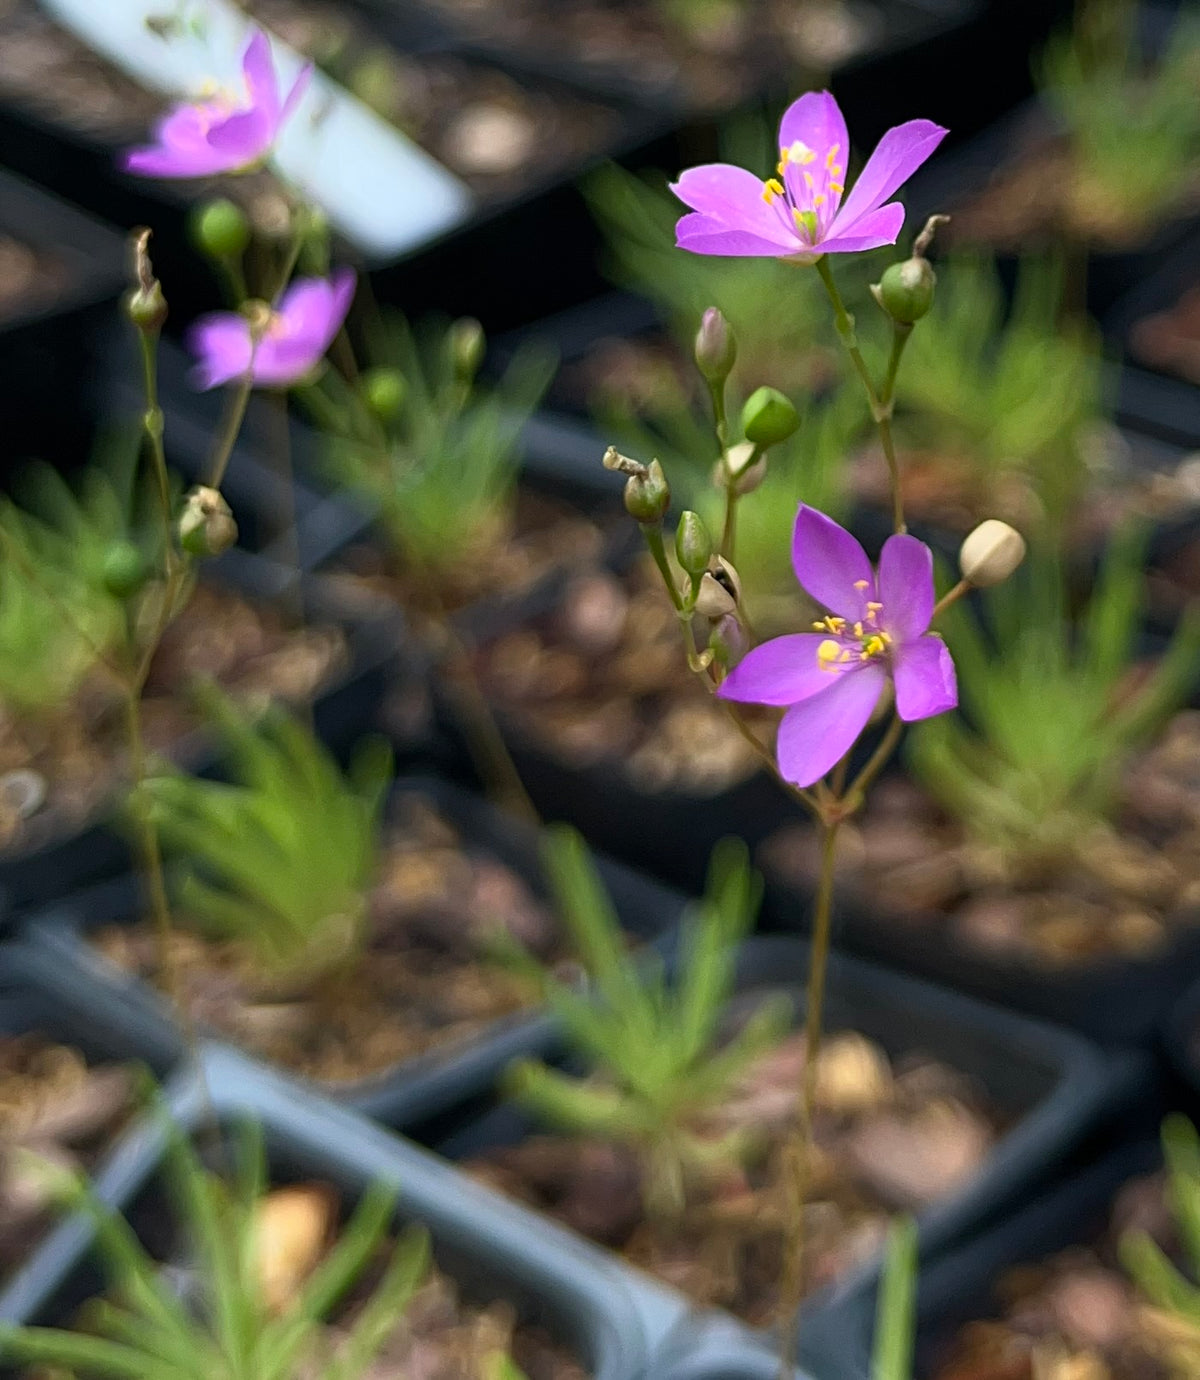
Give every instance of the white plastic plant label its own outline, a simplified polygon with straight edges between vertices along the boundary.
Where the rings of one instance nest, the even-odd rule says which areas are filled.
[[[336,228],[368,257],[390,257],[413,248],[461,223],[473,208],[470,190],[427,153],[319,71],[297,111],[281,135],[275,157],[280,173],[320,206]],[[48,11],[90,47],[144,85],[176,100],[200,97],[218,86],[241,87],[241,60],[252,26],[246,15],[225,0],[41,0]],[[302,65],[302,59],[271,34],[272,47],[282,86],[286,89]]]

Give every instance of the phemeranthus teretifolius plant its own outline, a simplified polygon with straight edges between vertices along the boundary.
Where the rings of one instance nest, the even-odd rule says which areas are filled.
[[[834,324],[879,432],[892,495],[893,531],[875,564],[855,538],[826,514],[802,503],[790,524],[792,568],[816,610],[809,629],[759,642],[734,558],[739,509],[762,495],[778,447],[798,430],[798,410],[776,390],[764,387],[745,400],[739,439],[728,426],[726,390],[737,351],[732,331],[718,311],[706,313],[696,343],[696,360],[712,401],[718,465],[714,476],[725,510],[716,541],[700,514],[685,511],[676,527],[673,566],[662,533],[671,493],[661,460],[644,463],[609,449],[604,464],[626,475],[625,506],[639,523],[680,622],[689,668],[707,684],[782,785],[818,820],[822,855],[808,986],[806,1046],[795,1195],[802,1204],[808,1177],[825,967],[829,944],[835,843],[840,826],[861,808],[867,789],[899,741],[904,723],[931,719],[957,706],[954,660],[935,625],[944,610],[972,586],[1000,582],[1020,563],[1025,543],[1001,522],[973,534],[961,581],[938,600],[930,549],[906,532],[899,469],[892,432],[897,377],[908,340],[932,304],[936,279],[926,255],[939,219],[933,217],[915,241],[911,257],[888,268],[870,291],[890,326],[891,342],[882,379],[870,368],[830,266],[832,255],[852,256],[897,242],[905,212],[893,197],[903,182],[934,152],[947,131],[927,120],[914,120],[889,131],[853,180],[849,134],[838,105],[828,93],[808,93],[788,107],[780,125],[777,160],[765,177],[728,163],[688,169],[673,186],[690,211],[677,223],[677,245],[698,255],[775,260],[801,273],[811,266],[831,303]],[[780,1316],[785,1328],[784,1371],[795,1349],[792,1320],[802,1292],[804,1242],[799,1215],[780,1287]],[[773,750],[741,715],[743,702],[784,709]],[[891,721],[854,773],[851,762],[881,709]]]

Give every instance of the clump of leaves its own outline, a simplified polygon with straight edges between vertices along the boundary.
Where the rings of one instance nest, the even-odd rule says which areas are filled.
[[[946,638],[954,648],[961,712],[924,722],[910,736],[910,766],[928,790],[976,838],[1017,871],[1055,866],[1073,857],[1086,866],[1089,847],[1117,806],[1122,770],[1136,749],[1154,739],[1186,700],[1200,673],[1200,610],[1189,608],[1162,657],[1142,676],[1135,669],[1143,589],[1144,532],[1131,527],[1112,538],[1085,609],[1073,619],[1062,554],[1038,548],[1017,575],[988,592],[986,625],[964,600],[946,614]]]
[[[1062,288],[1060,267],[1049,259],[1026,259],[1020,264],[1012,307],[1006,313],[1004,292],[994,265],[983,258],[964,257],[939,265],[937,290],[930,319],[913,332],[897,385],[897,401],[910,437],[972,465],[982,485],[992,489],[1007,471],[1026,474],[1051,517],[1066,514],[1087,480],[1087,448],[1102,414],[1102,360],[1096,341],[1082,326],[1066,330],[1058,323]]]
[[[580,837],[565,827],[548,832],[545,853],[547,871],[560,914],[591,982],[584,992],[557,981],[531,958],[523,963],[562,1022],[568,1043],[596,1072],[579,1079],[534,1060],[516,1061],[506,1076],[511,1095],[539,1119],[570,1132],[630,1145],[640,1157],[648,1211],[676,1213],[684,1204],[687,1181],[743,1152],[741,1136],[706,1141],[695,1129],[695,1118],[718,1101],[750,1061],[778,1039],[788,1012],[773,1002],[760,1006],[731,1040],[721,1042],[721,1018],[734,985],[737,945],[753,924],[761,896],[761,878],[750,868],[747,849],[740,840],[726,839],[713,853],[704,897],[682,925],[678,976],[669,981],[660,967],[629,951],[617,917]]]
[[[1175,1114],[1163,1121],[1161,1138],[1167,1176],[1166,1197],[1191,1278],[1184,1274],[1145,1230],[1126,1231],[1118,1244],[1122,1265],[1149,1304],[1142,1311],[1142,1329],[1171,1366],[1173,1374],[1183,1380],[1200,1373],[1200,1136],[1188,1118]]]
[[[369,892],[378,863],[381,812],[393,768],[390,750],[384,742],[370,739],[362,744],[346,776],[310,728],[276,707],[254,722],[212,687],[202,696],[230,760],[233,782],[206,780],[182,774],[156,775],[145,783],[146,797],[174,872],[179,914],[205,933],[243,946],[264,972],[280,981],[303,979],[343,964],[357,953],[364,937]]]
[[[15,1364],[54,1367],[85,1380],[100,1376],[135,1380],[289,1380],[301,1374],[320,1380],[354,1380],[366,1374],[428,1271],[429,1251],[426,1233],[413,1228],[399,1236],[380,1279],[336,1353],[332,1353],[324,1321],[379,1254],[388,1232],[394,1208],[395,1189],[380,1183],[367,1190],[333,1247],[281,1305],[268,1285],[262,1237],[262,1210],[266,1192],[266,1164],[260,1131],[247,1124],[235,1139],[237,1170],[227,1178],[207,1170],[191,1141],[176,1126],[168,1125],[167,1180],[185,1239],[187,1270],[198,1286],[182,1298],[174,1276],[149,1255],[126,1219],[98,1200],[84,1178],[59,1173],[63,1206],[87,1215],[94,1227],[100,1263],[108,1280],[108,1294],[87,1306],[85,1331],[0,1324],[0,1356]]]
[[[146,519],[146,495],[137,481],[137,445],[116,437],[83,471],[75,488],[48,464],[35,463],[21,476],[20,503],[0,498],[0,703],[20,716],[45,715],[65,707],[104,658],[118,659],[128,651],[136,628],[129,625],[128,598],[150,569],[158,568],[155,528]]]
[[[478,323],[466,318],[446,326],[428,322],[417,334],[399,314],[387,316],[367,347],[371,367],[353,387],[333,369],[303,395],[327,436],[327,464],[338,482],[366,498],[406,566],[434,580],[455,571],[507,535],[519,463],[519,436],[549,384],[554,364],[539,348],[520,350],[494,387],[477,380],[485,342]]]
[[[1183,7],[1160,53],[1152,55],[1145,51],[1137,33],[1138,6],[1126,0],[1080,0],[1074,30],[1051,41],[1037,66],[1036,76],[1043,95],[1066,125],[1072,160],[1067,206],[1072,229],[1086,237],[1123,245],[1145,237],[1194,192],[1200,171],[1200,18]]]

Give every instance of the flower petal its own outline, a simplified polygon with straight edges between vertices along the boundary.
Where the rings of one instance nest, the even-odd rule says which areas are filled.
[[[816,152],[822,165],[827,152],[836,146],[839,150],[842,164],[846,163],[849,152],[849,137],[844,117],[836,100],[828,91],[805,93],[790,105],[782,117],[779,132],[780,149],[790,148],[798,141]]]
[[[747,170],[727,164],[708,164],[686,170],[670,189],[685,205],[718,223],[714,228],[745,231],[788,248],[797,244],[798,236],[790,230],[777,211],[763,199],[764,183]]]
[[[932,552],[927,545],[911,535],[901,534],[888,538],[881,551],[878,575],[879,598],[883,605],[882,625],[897,643],[907,642],[920,637],[929,627],[935,602]]]
[[[231,170],[255,163],[269,151],[274,138],[274,124],[268,112],[256,107],[232,115],[212,127],[208,134],[208,143],[224,157],[226,167]]]
[[[827,690],[791,707],[784,715],[778,730],[776,753],[780,771],[786,780],[802,787],[811,785],[828,773],[851,749],[871,717],[886,683],[886,671],[877,663],[872,663],[839,677]]]
[[[282,126],[292,115],[305,95],[311,83],[314,71],[314,66],[310,61],[298,73],[284,101],[278,117],[278,126]]]
[[[197,364],[192,376],[194,384],[201,389],[208,389],[245,375],[251,361],[251,335],[248,321],[238,313],[222,312],[200,317],[188,333],[187,343],[190,350],[197,358]]]
[[[748,232],[728,228],[707,216],[696,213],[681,218],[676,227],[676,247],[695,253],[722,256],[783,257],[802,249],[799,240],[787,246]]]
[[[794,528],[792,550],[793,566],[798,582],[821,607],[852,621],[864,619],[867,601],[875,598],[875,579],[871,564],[859,542],[846,530],[817,510],[802,504],[799,509]]]
[[[932,155],[949,130],[930,121],[920,119],[907,122],[886,132],[864,166],[831,229],[831,238],[845,233],[857,221],[884,204],[911,174]]]
[[[826,233],[835,216],[842,198],[849,155],[849,142],[845,121],[835,99],[829,92],[810,92],[796,100],[784,114],[780,127],[780,139],[783,180],[797,208],[815,212],[819,229],[817,238]]]
[[[837,671],[823,669],[817,662],[817,648],[828,639],[828,634],[811,633],[780,636],[753,648],[728,675],[717,692],[720,697],[737,701],[776,706],[786,706],[798,703],[829,688]]]
[[[250,108],[261,110],[273,124],[279,113],[279,88],[269,39],[264,31],[256,28],[243,55],[242,67]]]
[[[839,230],[837,221],[830,229],[830,237],[814,246],[821,253],[859,252],[895,243],[903,226],[906,209],[898,202],[893,202],[860,218],[844,233]]]
[[[928,634],[895,649],[893,664],[897,714],[903,721],[910,722],[930,717],[955,708],[958,702],[956,672],[949,650],[940,637]]]

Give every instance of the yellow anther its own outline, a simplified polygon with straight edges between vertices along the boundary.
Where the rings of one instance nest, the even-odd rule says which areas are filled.
[[[823,194],[817,194],[814,198],[814,206],[819,207],[826,203],[827,197]]]
[[[843,630],[846,624],[846,620],[843,617],[835,615],[831,615],[827,617],[826,622],[830,629],[835,632],[839,632]]]
[[[864,645],[864,651],[867,657],[872,657],[877,656],[885,650],[885,643],[882,637],[875,635],[868,638]]]
[[[828,184],[829,189],[833,192],[840,195],[845,191],[844,184],[840,182],[831,180]]]
[[[830,638],[822,641],[817,648],[817,661],[822,670],[831,670],[833,666],[840,658],[843,650],[838,642]]]
[[[862,621],[856,621],[853,626],[854,635],[861,639],[865,635]]]
[[[814,186],[814,180],[812,174],[806,170],[803,174],[806,185],[811,191]]]
[[[834,171],[835,161],[840,148],[840,143],[834,143],[827,152],[826,157],[826,168],[831,171]]]
[[[854,582],[853,586],[856,590],[861,591],[865,590],[870,587],[870,581],[866,579],[861,579]]]
[[[768,180],[764,184],[764,190],[762,194],[763,199],[768,205],[772,203],[775,197],[784,195],[784,189],[778,180],[773,178]]]
[[[792,162],[805,165],[814,161],[817,156],[816,151],[810,148],[800,140],[796,140],[790,145],[781,148],[781,158],[784,163]]]

